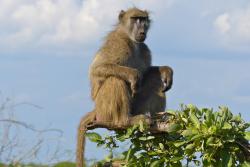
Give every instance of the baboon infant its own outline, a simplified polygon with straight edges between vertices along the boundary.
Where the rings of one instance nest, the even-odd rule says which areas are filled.
[[[87,124],[94,121],[110,122],[114,125],[126,125],[129,123],[138,122],[138,118],[142,119],[147,118],[165,110],[166,101],[165,92],[171,88],[172,82],[173,72],[171,68],[167,66],[157,67],[151,65],[151,54],[149,49],[144,42],[146,38],[150,25],[150,21],[148,12],[136,8],[132,8],[125,11],[121,11],[119,15],[119,22],[114,30],[108,34],[103,45],[97,53],[90,68],[91,92],[92,99],[95,103],[95,107],[94,110],[81,119],[78,131],[77,158],[77,167],[83,167],[83,160],[85,140],[84,134],[85,134]]]

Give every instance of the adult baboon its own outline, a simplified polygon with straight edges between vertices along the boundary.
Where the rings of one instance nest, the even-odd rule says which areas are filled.
[[[78,131],[77,158],[77,167],[83,167],[83,159],[85,139],[84,135],[86,131],[87,124],[95,120],[96,121],[112,122],[113,125],[126,125],[138,119],[136,118],[143,118],[147,119],[149,115],[154,115],[155,113],[164,111],[166,101],[164,92],[171,89],[173,72],[171,68],[166,66],[158,67],[151,66],[151,54],[149,49],[144,42],[146,38],[150,23],[148,12],[136,8],[132,8],[125,11],[121,11],[119,15],[119,22],[114,30],[108,34],[103,45],[97,53],[90,68],[91,92],[92,98],[95,103],[95,109],[84,117],[81,120]]]

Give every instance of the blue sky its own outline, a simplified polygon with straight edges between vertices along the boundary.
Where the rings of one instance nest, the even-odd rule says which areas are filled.
[[[66,149],[75,149],[76,128],[81,116],[93,109],[93,104],[90,98],[90,89],[88,75],[88,69],[95,53],[100,46],[105,36],[113,27],[117,21],[119,10],[134,6],[149,10],[153,21],[151,30],[146,41],[153,53],[153,65],[168,65],[174,68],[174,84],[168,95],[168,108],[178,109],[180,103],[192,103],[202,107],[211,107],[216,108],[220,105],[228,106],[235,114],[240,112],[246,121],[250,121],[249,107],[250,103],[250,2],[246,0],[204,0],[200,1],[190,0],[130,0],[126,1],[108,0],[7,0],[0,0],[0,90],[2,95],[12,98],[16,103],[27,102],[39,105],[42,109],[33,108],[29,106],[20,106],[16,112],[19,119],[30,123],[41,129],[48,126],[61,129],[65,132],[63,142]],[[100,150],[92,147],[96,146],[88,144],[87,158],[94,158],[102,155],[95,153]]]

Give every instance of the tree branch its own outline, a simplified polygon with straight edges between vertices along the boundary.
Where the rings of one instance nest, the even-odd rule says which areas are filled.
[[[124,130],[132,126],[133,126],[133,124],[128,122],[128,124],[124,125],[116,125],[111,122],[104,121],[106,122],[100,121],[94,121],[87,125],[86,129],[88,130],[92,130],[98,128],[105,128],[109,130]],[[170,122],[166,121],[153,120],[153,123],[148,124],[149,128],[149,131],[153,133],[159,133],[166,132],[168,131],[169,123]]]

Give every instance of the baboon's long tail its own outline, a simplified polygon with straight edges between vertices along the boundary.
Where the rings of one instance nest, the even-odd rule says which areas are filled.
[[[79,167],[84,167],[85,165],[84,158],[85,142],[85,134],[87,130],[86,126],[90,123],[94,121],[95,119],[95,113],[93,112],[89,112],[83,117],[82,117],[78,128],[77,143],[76,160],[76,166]]]

